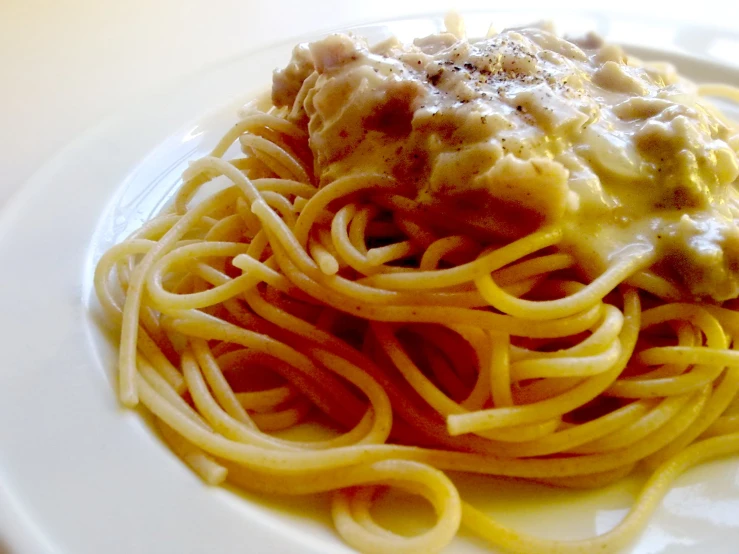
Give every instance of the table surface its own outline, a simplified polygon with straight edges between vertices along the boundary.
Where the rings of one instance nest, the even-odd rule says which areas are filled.
[[[283,38],[357,22],[450,9],[493,9],[506,6],[488,1],[418,0],[374,0],[370,2],[335,0],[308,2],[300,0],[127,0],[0,0],[0,205],[0,210],[23,183],[66,143],[127,102],[179,77],[215,62]],[[702,2],[700,11],[693,2],[682,9],[680,0],[659,1],[621,0],[608,8],[612,12],[683,19],[710,25],[739,27],[739,4],[712,0]],[[559,0],[558,9],[594,11],[593,1]],[[526,6],[534,10],[553,6],[549,0],[528,0]]]

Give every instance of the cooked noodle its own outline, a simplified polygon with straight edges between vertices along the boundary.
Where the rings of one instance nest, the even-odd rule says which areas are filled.
[[[435,219],[396,192],[397,183],[390,174],[355,172],[318,188],[306,130],[290,121],[287,110],[274,108],[268,113],[252,113],[230,130],[209,156],[193,162],[171,207],[100,258],[94,284],[107,318],[120,326],[119,398],[128,408],[141,404],[154,415],[165,442],[209,485],[228,481],[265,494],[310,494],[334,490],[332,513],[337,531],[349,545],[364,552],[433,552],[451,542],[461,525],[499,549],[515,552],[566,553],[614,552],[639,535],[677,475],[703,460],[739,451],[739,354],[736,350],[739,316],[730,306],[687,301],[675,284],[651,272],[656,252],[643,244],[630,247],[596,279],[582,278],[577,257],[562,247],[563,230],[551,223],[514,240],[486,240],[467,232],[444,234]],[[654,469],[627,517],[614,530],[595,538],[568,542],[532,537],[501,525],[461,499],[445,470],[529,479],[557,486],[600,486],[623,477],[638,463]],[[409,539],[376,524],[370,512],[378,485],[394,487],[427,499],[437,515],[430,530]],[[278,432],[318,419],[341,431],[318,440],[285,439]],[[230,184],[201,200],[197,194],[202,184],[223,176]],[[702,88],[704,93],[738,98],[736,89],[716,85]],[[223,155],[239,140],[246,156],[228,161]]]

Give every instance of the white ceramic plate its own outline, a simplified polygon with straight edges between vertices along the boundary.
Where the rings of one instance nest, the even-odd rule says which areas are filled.
[[[205,154],[234,120],[237,107],[270,84],[271,69],[285,64],[296,39],[207,69],[137,103],[68,146],[30,180],[0,218],[0,526],[0,551],[72,553],[76,554],[290,552],[349,552],[332,530],[326,498],[270,499],[203,485],[154,434],[142,414],[119,408],[114,392],[114,347],[98,322],[91,286],[94,263],[102,252],[154,213],[172,195],[187,160]],[[498,28],[553,16],[561,32],[595,30],[645,59],[669,59],[685,74],[698,81],[717,80],[739,85],[739,67],[731,66],[739,49],[739,35],[685,24],[617,18],[596,14],[475,13],[467,18],[470,35],[483,34],[491,21]],[[599,491],[569,492],[487,478],[458,476],[462,496],[518,529],[553,538],[580,538],[606,532],[625,515],[641,482],[637,477]],[[690,552],[698,546],[709,552],[735,552],[739,539],[739,459],[708,463],[681,477],[631,552],[640,554]],[[405,40],[441,29],[441,15],[357,27],[355,31],[376,40],[395,33]],[[483,552],[486,545],[463,532],[448,551]],[[398,498],[383,517],[395,511],[413,512],[406,499]]]

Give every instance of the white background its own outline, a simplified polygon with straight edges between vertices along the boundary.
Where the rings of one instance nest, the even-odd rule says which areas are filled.
[[[522,8],[523,2],[432,0],[260,0],[0,0],[0,207],[51,156],[73,138],[129,100],[213,62],[243,53],[257,46],[291,36],[357,22],[395,16],[467,8],[489,9]],[[739,2],[711,0],[684,4],[678,1],[620,0],[616,2],[525,0],[526,7],[598,10],[641,14],[739,28]]]

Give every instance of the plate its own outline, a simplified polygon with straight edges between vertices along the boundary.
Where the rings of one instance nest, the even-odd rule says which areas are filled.
[[[148,552],[231,553],[250,551],[335,553],[350,552],[333,531],[326,497],[273,499],[205,485],[156,437],[143,413],[120,408],[114,393],[115,348],[100,320],[92,290],[93,268],[101,253],[157,211],[171,196],[189,159],[205,154],[234,120],[237,108],[269,85],[271,70],[286,63],[295,42],[315,37],[301,37],[212,66],[135,103],[70,144],[27,182],[0,218],[0,240],[2,364],[0,382],[0,550],[83,554]],[[467,14],[469,35],[484,34],[490,21],[498,28],[552,16],[563,33],[595,30],[644,59],[669,59],[684,74],[698,81],[718,80],[739,86],[739,68],[735,64],[739,34],[686,24],[593,14],[500,12]],[[530,484],[454,475],[464,498],[515,528],[552,538],[573,539],[604,533],[624,516],[641,484],[638,476],[597,491],[561,491]],[[739,536],[739,459],[728,459],[705,464],[681,477],[630,552],[641,554],[689,552],[698,545],[709,552],[734,552]],[[406,40],[441,30],[443,16],[434,15],[352,27],[353,31],[377,41],[394,33]],[[389,517],[399,510],[419,514],[408,526],[422,525],[425,513],[401,497],[385,501],[378,518]],[[486,552],[486,545],[463,532],[448,551]]]

